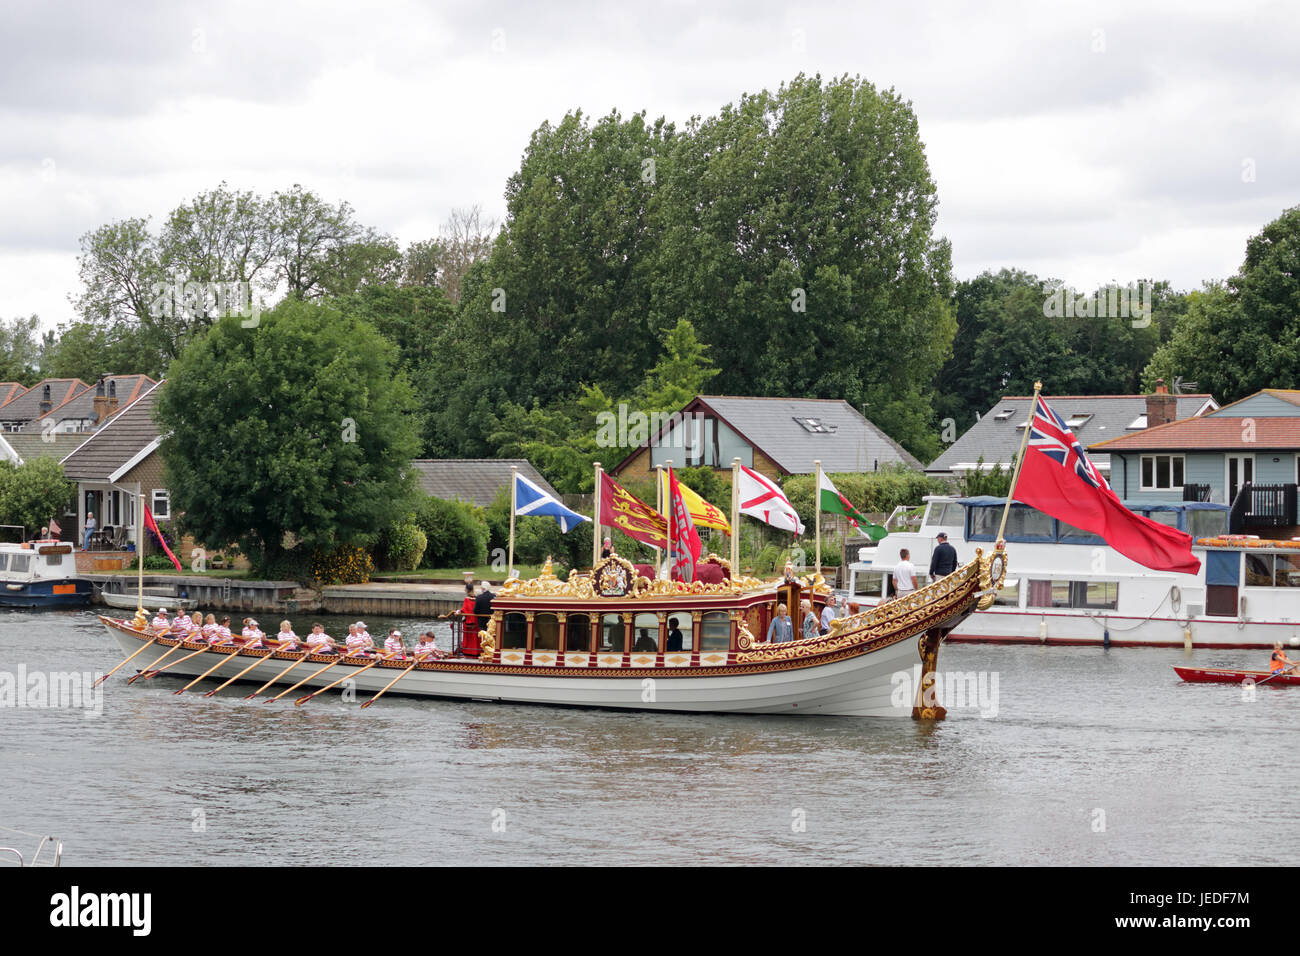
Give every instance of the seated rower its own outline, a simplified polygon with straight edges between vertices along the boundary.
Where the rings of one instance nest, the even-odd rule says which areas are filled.
[[[368,631],[367,626],[364,621],[358,621],[357,626],[360,634],[369,642],[373,648],[374,642],[372,637]]]
[[[406,659],[407,654],[402,637],[402,631],[393,628],[385,641],[384,647],[387,657],[394,659]]]
[[[214,641],[210,640],[210,643],[216,643],[229,644],[234,643],[230,626],[230,618],[226,616],[222,618],[221,623],[214,633],[218,639]]]
[[[287,620],[281,622],[279,633],[275,636],[281,649],[287,649],[296,648],[298,644],[298,639],[296,634],[292,629],[291,623]]]
[[[171,625],[166,613],[168,609],[161,607],[152,620],[151,625],[155,631],[160,632],[167,631]]]
[[[1300,661],[1294,662],[1289,661],[1283,649],[1282,643],[1279,641],[1274,643],[1274,649],[1271,656],[1270,665],[1270,674],[1276,674],[1290,672],[1294,672],[1295,668],[1300,665]]]
[[[372,656],[375,651],[374,641],[368,633],[361,629],[363,625],[359,623],[349,626],[349,633],[346,639],[346,651],[349,656]]]
[[[193,626],[189,616],[179,611],[172,623],[170,635],[183,640],[188,640],[192,639]]]
[[[338,650],[335,640],[325,633],[321,624],[315,623],[312,628],[312,632],[306,637],[306,643],[313,653],[322,654],[337,654]]]
[[[210,643],[214,643],[214,636],[218,633],[219,626],[213,613],[208,613],[201,628],[201,634],[202,638]]]
[[[412,650],[412,655],[416,660],[425,659],[440,659],[445,655],[436,645],[434,636],[431,631],[426,631]]]
[[[260,643],[266,635],[262,632],[258,623],[255,619],[249,618],[245,620],[241,635],[246,643],[248,643],[252,646],[266,646]]]

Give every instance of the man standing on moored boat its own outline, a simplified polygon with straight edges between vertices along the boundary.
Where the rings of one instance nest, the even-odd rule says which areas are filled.
[[[932,554],[929,573],[932,581],[955,572],[958,562],[957,555],[954,547],[949,543],[947,533],[940,531],[937,535],[937,544]]]

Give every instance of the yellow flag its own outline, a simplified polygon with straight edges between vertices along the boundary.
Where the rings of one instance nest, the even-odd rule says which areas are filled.
[[[677,483],[682,498],[693,520],[696,525],[721,530],[727,534],[731,534],[731,527],[724,513],[715,506],[704,499],[682,482],[679,474]],[[666,470],[661,472],[663,488],[661,498],[666,504],[669,496]]]

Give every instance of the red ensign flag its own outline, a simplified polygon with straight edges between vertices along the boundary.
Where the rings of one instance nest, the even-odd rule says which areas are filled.
[[[178,572],[183,570],[181,565],[178,560],[168,546],[149,508],[145,506],[144,520],[145,526],[149,531],[153,532],[162,548],[172,562]]]
[[[1081,446],[1064,421],[1038,395],[1029,425],[1031,429],[1018,482],[1013,491],[1015,499],[1059,520],[1101,536],[1115,551],[1148,568],[1194,574],[1200,570],[1200,560],[1191,553],[1192,538],[1184,532],[1156,522],[1128,510],[1086,456]]]

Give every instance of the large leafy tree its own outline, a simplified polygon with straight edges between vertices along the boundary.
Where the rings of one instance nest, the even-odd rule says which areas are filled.
[[[1147,379],[1180,377],[1197,381],[1202,390],[1212,391],[1220,401],[1232,401],[1265,387],[1294,388],[1300,385],[1300,205],[1285,211],[1248,241],[1242,267],[1224,286],[1208,285],[1201,293],[1195,294],[1169,340],[1154,356],[1147,371]]]
[[[107,325],[78,321],[62,325],[46,333],[42,341],[41,358],[41,372],[44,377],[78,378],[90,383],[105,374],[145,374],[157,380],[167,368],[157,348],[141,327],[124,324]]]
[[[30,535],[54,518],[63,514],[75,491],[75,486],[64,477],[62,466],[54,458],[35,458],[17,467],[6,461],[0,461],[0,524],[22,525]]]
[[[18,317],[12,320],[0,320],[0,382],[18,382],[30,386],[37,378],[40,365],[40,319],[35,315],[26,318]]]
[[[258,328],[244,328],[236,316],[220,320],[172,365],[156,412],[161,430],[170,437],[161,445],[170,489],[187,528],[199,540],[218,546],[237,541],[264,571],[302,567],[313,548],[373,544],[381,530],[411,512],[412,477],[408,464],[417,447],[409,384],[394,369],[397,351],[370,325],[349,312],[291,299],[262,316]]]
[[[934,377],[949,352],[955,326],[951,308],[950,250],[947,241],[934,235],[937,198],[912,107],[892,91],[880,91],[861,79],[845,77],[828,82],[801,75],[775,91],[748,95],[711,118],[694,120],[680,138],[662,177],[664,240],[655,275],[655,310],[664,317],[690,316],[722,371],[713,387],[726,393],[846,398],[912,450],[929,451]]]

